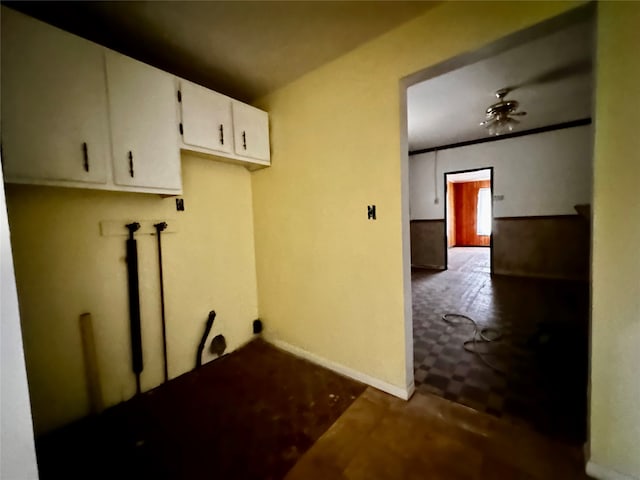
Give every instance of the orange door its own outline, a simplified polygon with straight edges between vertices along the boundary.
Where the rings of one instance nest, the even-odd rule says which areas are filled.
[[[484,181],[466,182],[456,183],[452,184],[453,188],[453,201],[454,205],[453,212],[453,216],[455,224],[455,246],[490,246],[490,235],[477,235],[477,219],[478,191],[482,188],[490,188],[490,181],[486,180]]]

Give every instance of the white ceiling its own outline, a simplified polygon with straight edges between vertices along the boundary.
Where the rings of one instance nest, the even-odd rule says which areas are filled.
[[[495,91],[504,87],[512,87],[513,91],[505,98],[518,100],[521,104],[519,110],[528,112],[526,116],[516,118],[522,122],[513,131],[526,130],[592,117],[592,57],[594,46],[594,22],[581,23],[503,52],[497,55],[409,87],[407,94],[409,151],[413,151],[489,137],[487,130],[478,124],[484,120],[484,112],[489,105],[496,102]]]
[[[420,14],[437,3],[424,1],[136,1],[95,2],[2,2],[9,6],[130,56],[238,99],[250,101],[276,89],[367,41]]]
[[[454,174],[447,174],[446,178],[448,182],[457,183],[470,182],[475,181],[490,180],[490,169],[485,169],[483,170],[479,170],[473,171]]]

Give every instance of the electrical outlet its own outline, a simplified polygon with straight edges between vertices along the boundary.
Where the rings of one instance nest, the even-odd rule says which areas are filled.
[[[372,220],[376,220],[376,206],[374,205],[368,205],[367,207],[367,211],[368,219]]]
[[[493,198],[496,201],[500,201],[504,200],[504,195],[494,195]]]
[[[184,200],[181,198],[176,198],[176,210],[179,211],[184,211],[185,209],[184,204]]]

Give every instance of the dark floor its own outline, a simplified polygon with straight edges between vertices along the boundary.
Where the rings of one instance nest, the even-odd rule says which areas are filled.
[[[280,479],[364,390],[365,386],[274,348],[257,339],[241,349],[182,376],[154,390],[104,412],[101,416],[79,422],[38,440],[37,449],[41,479],[120,479],[124,478],[149,479]]]
[[[417,391],[432,393],[517,424],[524,424],[546,434],[580,443],[585,439],[588,318],[588,285],[583,283],[496,276],[489,275],[489,248],[454,248],[449,250],[449,270],[440,272],[417,270],[412,273],[414,333],[414,366]],[[473,326],[449,326],[441,320],[444,313],[460,313],[471,317],[482,326],[498,327],[504,334],[503,340],[481,348],[490,354],[483,357],[500,371],[491,370],[477,355],[464,351],[463,342],[473,335]]]

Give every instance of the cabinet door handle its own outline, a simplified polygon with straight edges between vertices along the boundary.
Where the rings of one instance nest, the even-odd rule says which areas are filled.
[[[243,145],[243,149],[245,150],[247,149],[246,138],[246,133],[244,130],[242,133]]]
[[[219,128],[220,136],[220,144],[223,145],[224,145],[224,133],[223,124],[220,124]]]
[[[82,147],[83,151],[83,165],[85,172],[89,172],[89,163],[88,146],[86,142],[84,142]]]
[[[128,155],[129,161],[129,169],[130,177],[133,178],[134,176],[134,171],[133,156],[132,151],[129,151]]]

